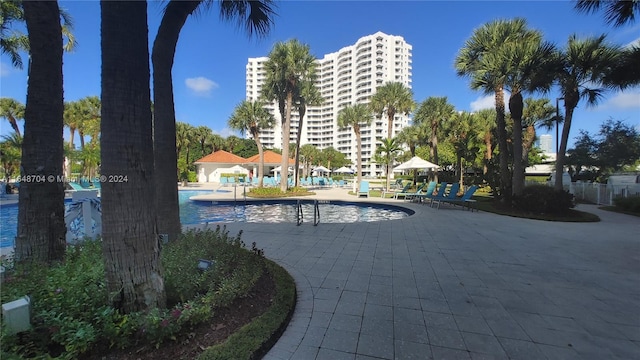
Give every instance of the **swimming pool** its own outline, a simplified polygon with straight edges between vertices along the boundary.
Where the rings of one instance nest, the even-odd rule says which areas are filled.
[[[191,197],[198,195],[212,194],[214,191],[198,190],[180,190],[178,194],[180,210],[180,220],[184,225],[223,222],[278,223],[284,222],[297,223],[297,200],[265,200],[245,201],[190,201]],[[412,210],[390,205],[386,205],[348,202],[344,201],[322,201],[319,205],[320,223],[342,223],[365,222],[400,219],[413,214]],[[12,246],[17,232],[18,204],[2,205],[0,212],[0,247]],[[302,209],[305,222],[313,222],[314,205],[312,200],[303,200]],[[71,200],[67,199],[64,204],[69,204]]]

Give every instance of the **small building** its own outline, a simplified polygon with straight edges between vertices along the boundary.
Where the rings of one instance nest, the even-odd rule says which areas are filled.
[[[241,173],[247,175],[249,174],[249,170],[247,166],[247,161],[246,159],[223,150],[219,150],[196,161],[195,161],[197,177],[199,183],[216,182],[220,182],[220,178],[222,174],[226,174]]]
[[[266,150],[264,153],[264,176],[273,176],[272,170],[277,167],[281,166],[282,157],[281,154],[276,153],[270,150]],[[260,164],[260,160],[259,153],[253,156],[246,159],[246,165],[251,168],[253,176],[258,176],[258,168]],[[291,166],[295,165],[295,159],[289,159],[289,165]]]

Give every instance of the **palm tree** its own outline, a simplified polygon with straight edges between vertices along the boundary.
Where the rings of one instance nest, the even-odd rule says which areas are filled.
[[[537,99],[527,98],[525,101],[525,105],[522,118],[523,123],[523,127],[526,127],[526,131],[523,137],[523,141],[522,148],[523,148],[522,159],[526,167],[528,164],[528,155],[537,137],[536,132],[536,127],[543,127],[549,130],[553,128],[555,121],[555,107],[550,103],[549,99],[545,98]]]
[[[502,67],[506,77],[504,87],[510,92],[509,109],[513,124],[512,136],[513,154],[512,196],[520,196],[524,188],[524,168],[523,164],[522,117],[524,106],[523,93],[527,92],[548,91],[554,80],[553,76],[555,63],[553,59],[555,48],[552,44],[543,42],[542,35],[539,31],[520,28],[521,35],[518,41],[504,43],[500,51],[500,60],[496,62],[503,61]]]
[[[605,8],[605,19],[606,23],[614,26],[619,27],[625,24],[629,24],[634,22],[636,13],[640,13],[640,0],[577,0],[574,8],[581,12],[590,13],[594,13],[598,11],[603,7]]]
[[[12,24],[16,22],[25,22],[24,12],[22,5],[22,1],[16,0],[0,1],[0,19],[2,19],[0,26],[0,50],[9,56],[13,66],[20,69],[24,68],[20,52],[30,52],[30,46],[28,36],[19,31],[11,30]],[[59,12],[63,22],[61,26],[61,35],[67,38],[67,43],[63,45],[63,50],[71,53],[77,44],[74,36],[71,31],[73,26],[71,16],[63,9],[59,7]]]
[[[414,124],[410,126],[403,128],[396,138],[400,143],[405,144],[409,148],[410,156],[412,157],[416,156],[416,147],[424,143],[425,143],[424,126],[420,126],[419,124],[415,123],[415,117],[414,120]],[[414,174],[413,183],[415,184],[417,181],[417,171],[418,170],[414,169],[413,174]]]
[[[245,100],[237,106],[228,122],[230,128],[238,130],[244,135],[248,131],[254,140],[258,149],[259,157],[258,180],[258,187],[263,187],[264,167],[264,150],[259,137],[261,130],[273,127],[275,119],[271,113],[265,108],[265,104],[260,101],[247,101]]]
[[[585,100],[588,106],[594,106],[602,96],[607,87],[618,85],[607,83],[611,69],[622,56],[623,52],[620,47],[606,43],[605,35],[583,39],[578,39],[576,35],[571,35],[565,48],[559,51],[557,56],[560,67],[556,75],[564,100],[565,112],[559,152],[556,156],[556,173],[554,187],[558,190],[562,190],[562,176],[568,139],[574,111],[581,99]]]
[[[500,173],[500,182],[498,188],[494,189],[506,203],[511,203],[511,179],[509,169],[509,153],[507,145],[507,136],[504,100],[504,89],[509,74],[505,71],[502,49],[509,44],[518,42],[527,31],[525,19],[518,18],[513,20],[498,20],[490,22],[475,30],[470,39],[466,41],[465,45],[459,52],[455,60],[455,67],[458,75],[469,77],[471,81],[470,87],[475,90],[481,90],[487,94],[494,94],[496,113],[496,128],[498,137]]]
[[[301,139],[304,116],[305,116],[307,106],[318,106],[323,103],[323,99],[318,89],[315,85],[315,78],[311,78],[309,79],[304,79],[300,87],[300,93],[296,102],[296,106],[298,111],[299,116],[295,150],[294,183],[296,187],[299,185],[299,151]]]
[[[389,191],[390,189],[390,177],[394,161],[398,154],[402,150],[400,142],[395,138],[390,139],[386,138],[380,140],[380,143],[376,149],[376,153],[378,156],[381,163],[385,165],[386,169],[386,190]]]
[[[19,135],[21,135],[17,120],[24,118],[24,113],[25,109],[24,105],[15,99],[3,97],[4,98],[0,98],[0,117],[3,117],[7,119],[11,125],[12,129]]]
[[[486,175],[488,171],[488,167],[487,164],[492,160],[493,154],[493,136],[496,126],[495,119],[496,121],[496,113],[494,109],[483,109],[475,114],[475,121],[480,139],[484,145],[484,155],[483,174]]]
[[[209,127],[205,126],[199,126],[195,128],[194,127],[192,135],[194,136],[194,140],[198,143],[200,144],[200,148],[202,153],[202,156],[206,156],[208,154],[205,149],[205,146],[213,133],[211,129]]]
[[[14,131],[13,134],[2,136],[3,141],[0,144],[0,162],[2,166],[6,182],[8,183],[11,177],[19,173],[20,164],[22,153],[22,137]]]
[[[441,132],[441,128],[447,124],[455,113],[455,107],[448,102],[447,97],[429,97],[419,104],[414,116],[414,123],[420,126],[424,126],[428,139],[427,143],[430,148],[430,161],[439,165],[438,144],[438,138]],[[437,171],[434,175],[434,181],[438,181]]]
[[[311,172],[311,167],[313,164],[321,155],[320,151],[316,147],[311,144],[305,144],[300,147],[300,153],[304,159],[305,169],[304,173],[309,176]]]
[[[372,111],[379,116],[386,112],[388,123],[388,129],[387,138],[390,139],[395,135],[393,132],[394,125],[393,127],[394,118],[397,113],[403,113],[407,115],[412,112],[415,107],[415,103],[412,91],[402,83],[398,82],[390,82],[377,88],[375,94],[371,97],[370,104]]]
[[[156,225],[156,208],[154,179],[153,134],[151,107],[149,55],[146,1],[101,1],[102,113],[101,130],[102,136],[101,173],[112,181],[102,182],[102,236],[107,290],[113,307],[127,313],[165,306],[165,296],[162,270],[159,259],[160,250]]]
[[[294,39],[286,42],[279,42],[275,44],[264,65],[266,76],[262,91],[262,97],[270,101],[277,100],[282,122],[282,158],[281,169],[288,169],[290,135],[291,113],[298,93],[304,80],[315,78],[316,68],[315,57],[310,54],[309,46]],[[282,180],[280,190],[286,192],[288,183]]]
[[[477,131],[478,127],[476,123],[476,115],[466,112],[463,112],[454,114],[454,119],[446,124],[444,131],[449,142],[453,147],[456,157],[456,173],[458,173],[460,186],[462,187],[464,183],[464,175],[465,165],[467,161],[474,161],[480,150]]]
[[[70,134],[69,144],[72,149],[75,149],[74,141],[75,139],[75,134],[78,127],[79,121],[76,109],[77,106],[75,102],[64,102],[64,110],[63,117],[64,125],[69,128]]]
[[[84,138],[85,134],[91,137],[91,142],[96,142],[99,140],[101,113],[101,102],[99,97],[95,96],[88,96],[77,101],[78,107],[80,112],[81,120],[80,118],[78,129],[81,135],[81,149],[84,148],[85,139]]]
[[[18,225],[15,254],[17,261],[32,261],[49,262],[63,260],[66,244],[66,228],[64,220],[64,191],[63,182],[54,181],[63,175],[63,93],[62,70],[62,38],[54,34],[60,34],[59,10],[57,0],[48,2],[24,2],[23,6],[31,53],[31,71],[28,79],[27,98],[24,117],[25,121],[21,167],[23,177],[35,177],[38,181],[21,181],[19,196]]]
[[[178,170],[176,153],[174,149],[176,142],[176,124],[173,91],[172,70],[178,38],[188,16],[196,12],[210,8],[214,1],[210,0],[186,1],[172,0],[167,3],[152,49],[154,101],[154,152],[156,171],[160,176],[157,182],[158,216],[163,220],[159,222],[159,232],[168,234],[170,239],[175,239],[180,232],[179,206],[176,183]],[[265,35],[271,27],[273,13],[272,0],[259,0],[255,1],[243,0],[220,0],[220,14],[223,20],[237,20],[237,24],[244,27],[249,34]]]
[[[371,124],[372,120],[372,113],[370,107],[364,104],[356,104],[354,105],[347,106],[340,110],[338,114],[338,126],[342,129],[351,126],[356,138],[357,170],[357,186],[359,187],[362,180],[362,153],[361,130],[361,126],[367,126]]]

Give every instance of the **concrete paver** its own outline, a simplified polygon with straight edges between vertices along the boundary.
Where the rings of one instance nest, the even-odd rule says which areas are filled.
[[[579,205],[578,209],[595,213],[603,220],[597,223],[559,223],[507,217],[483,212],[470,212],[444,205],[439,210],[410,202],[377,198],[358,198],[347,194],[347,189],[318,189],[315,199],[379,202],[403,206],[416,212],[401,220],[340,224],[283,223],[277,224],[234,223],[225,225],[232,235],[243,230],[242,240],[246,243],[256,242],[266,255],[284,267],[296,281],[298,301],[292,321],[265,359],[528,359],[640,359],[640,221],[635,217],[598,210],[596,206]],[[230,199],[228,193],[211,195],[216,199]]]

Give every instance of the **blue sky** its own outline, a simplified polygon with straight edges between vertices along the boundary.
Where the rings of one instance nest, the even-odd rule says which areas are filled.
[[[225,137],[232,133],[226,125],[234,107],[245,97],[245,65],[249,57],[266,56],[275,42],[295,38],[310,45],[312,53],[318,57],[355,43],[360,37],[380,31],[390,34],[403,36],[413,47],[413,88],[415,99],[421,101],[430,96],[446,96],[457,110],[471,111],[493,106],[493,98],[469,89],[468,79],[456,77],[453,64],[456,54],[477,27],[496,19],[526,18],[531,28],[540,30],[547,40],[562,46],[573,32],[582,37],[606,33],[611,42],[624,45],[640,40],[640,22],[615,29],[605,24],[601,13],[589,15],[575,12],[571,1],[286,1],[281,1],[277,3],[275,24],[268,36],[261,38],[249,38],[235,23],[221,22],[215,4],[209,11],[188,19],[179,39],[173,72],[177,120],[197,126],[204,125]],[[74,30],[78,43],[77,50],[64,56],[64,75],[65,101],[71,101],[100,93],[100,10],[98,1],[61,1],[60,4],[74,17]],[[597,107],[590,108],[581,103],[574,115],[570,144],[581,129],[595,133],[602,122],[610,118],[621,120],[640,129],[640,87],[623,92],[609,92]],[[24,102],[26,98],[26,71],[12,68],[6,56],[0,57],[1,97],[12,97]],[[150,44],[155,37],[162,12],[162,2],[151,1],[148,6]],[[11,131],[7,120],[0,121],[0,135]],[[555,90],[546,96],[554,103],[559,94]]]

